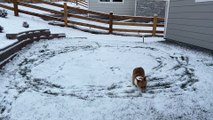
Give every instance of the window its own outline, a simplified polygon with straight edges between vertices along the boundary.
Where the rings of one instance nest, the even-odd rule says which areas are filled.
[[[123,2],[123,0],[113,0],[113,2]]]
[[[125,0],[100,0],[100,2],[123,2]]]
[[[110,2],[110,0],[100,0],[100,2]]]
[[[195,2],[202,2],[213,1],[213,0],[195,0]]]

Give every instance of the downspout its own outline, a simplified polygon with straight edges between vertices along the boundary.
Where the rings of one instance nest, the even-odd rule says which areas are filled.
[[[164,38],[166,38],[167,27],[169,14],[170,2],[170,0],[168,0],[166,3],[165,17],[165,21],[164,25],[165,23],[164,32]]]
[[[88,8],[90,11],[90,0],[88,0]]]
[[[137,8],[137,0],[135,0],[135,5],[134,16],[136,16]]]

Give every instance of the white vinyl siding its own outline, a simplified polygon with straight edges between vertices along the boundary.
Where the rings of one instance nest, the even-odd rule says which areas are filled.
[[[213,32],[212,34],[213,28],[213,1],[205,2],[195,2],[195,0],[170,0],[167,25],[166,34],[166,39],[171,40],[173,40],[186,43],[205,48],[213,50]]]
[[[204,2],[213,1],[213,0],[195,0],[195,2]]]
[[[118,2],[118,0],[109,0],[109,2],[106,2],[106,0],[103,0],[102,2],[99,0],[89,0],[89,9],[91,10],[103,12],[109,13],[112,12],[115,14],[122,15],[135,15],[135,3],[136,5],[135,1],[137,0],[122,0],[122,2]]]

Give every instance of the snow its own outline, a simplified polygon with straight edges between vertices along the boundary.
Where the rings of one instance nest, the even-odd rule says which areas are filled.
[[[2,39],[0,42],[1,42],[0,47],[0,49],[5,48],[3,47],[8,46],[18,41],[16,40],[7,40],[6,38],[4,39]],[[1,37],[0,35],[1,38],[3,38],[5,37]]]
[[[108,35],[99,35],[88,33],[73,29],[48,25],[46,22],[38,18],[22,14],[18,17],[14,17],[12,12],[9,12],[8,19],[0,18],[0,24],[5,28],[4,33],[0,33],[1,41],[6,41],[5,34],[37,29],[49,29],[53,33],[66,33],[67,38],[50,40],[43,40],[27,46],[19,52],[17,56],[7,64],[0,71],[0,119],[7,120],[77,120],[85,119],[92,120],[98,120],[102,119],[113,120],[132,120],[151,119],[155,120],[164,119],[206,119],[211,120],[213,115],[213,81],[213,57],[212,53],[191,49],[180,45],[172,44],[168,44],[163,38],[153,37],[146,37],[144,43],[141,37],[135,37]],[[132,69],[140,66],[144,68],[147,78],[148,83],[146,92],[142,92],[133,86],[131,79]],[[21,27],[23,21],[27,21],[30,25],[29,29]]]

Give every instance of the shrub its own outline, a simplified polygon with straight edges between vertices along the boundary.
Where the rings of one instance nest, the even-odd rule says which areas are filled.
[[[24,21],[22,26],[26,28],[29,28],[29,24],[25,21],[25,23]]]
[[[2,9],[4,10],[0,10],[0,17],[1,17],[5,18],[8,14],[6,10]]]
[[[4,28],[0,25],[0,33],[3,33]]]
[[[2,33],[4,28],[1,26],[0,27],[0,33]]]

